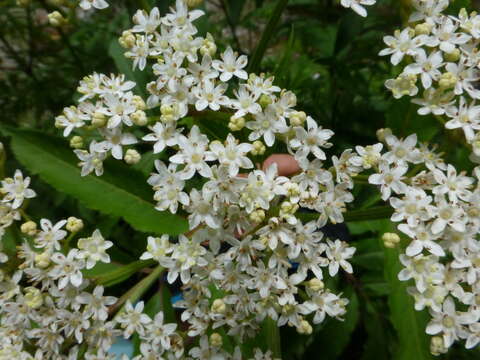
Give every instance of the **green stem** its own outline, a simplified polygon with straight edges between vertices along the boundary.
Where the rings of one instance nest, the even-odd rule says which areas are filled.
[[[348,211],[343,215],[345,222],[349,222],[370,220],[387,219],[392,215],[393,211],[390,206],[379,206],[366,209]],[[297,212],[296,216],[303,221],[309,221],[318,219],[318,213],[307,213]]]
[[[127,265],[124,265],[119,268],[100,275],[89,277],[87,272],[86,277],[88,277],[92,280],[97,284],[107,286],[112,286],[127,279],[139,271],[155,264],[155,261],[151,260],[141,260],[133,262]]]
[[[259,69],[261,61],[266,51],[269,42],[272,37],[280,19],[282,13],[287,5],[288,0],[278,0],[277,4],[274,9],[271,15],[267,25],[263,33],[260,41],[252,56],[248,70],[249,73],[256,73]]]
[[[109,310],[110,314],[115,314],[115,318],[125,311],[124,304],[128,301],[133,304],[137,302],[149,289],[161,275],[165,270],[162,266],[158,265],[152,272],[124,294],[123,296],[118,299],[117,303],[112,306]],[[119,307],[121,309],[118,311]]]

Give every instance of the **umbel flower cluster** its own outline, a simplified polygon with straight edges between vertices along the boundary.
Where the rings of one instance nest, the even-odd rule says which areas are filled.
[[[104,160],[111,157],[134,165],[142,157],[134,147],[139,144],[149,144],[154,154],[169,154],[168,161],[155,161],[156,172],[147,181],[153,188],[158,210],[186,215],[190,231],[173,239],[166,235],[148,238],[148,247],[141,259],[153,259],[166,269],[168,283],[181,282],[183,299],[174,304],[182,309],[181,320],[187,325],[186,336],[200,338],[198,347],[183,351],[182,338],[169,342],[173,328],[155,331],[142,322],[142,307],[129,308],[120,318],[132,324],[125,336],[137,332],[145,341],[143,347],[156,356],[207,358],[242,358],[238,349],[231,355],[221,348],[222,339],[216,331],[220,328],[241,343],[256,334],[268,316],[280,326],[288,325],[307,335],[312,332],[312,324],[320,324],[327,316],[341,318],[349,301],[325,287],[323,278],[336,276],[340,271],[353,272],[349,261],[356,250],[341,240],[326,238],[320,229],[329,222],[341,224],[347,203],[352,201],[352,177],[362,168],[349,161],[355,155],[350,151],[331,159],[333,166],[330,171],[323,166],[327,158],[324,149],[329,148],[333,132],[320,126],[303,112],[295,110],[296,95],[273,85],[273,78],[246,73],[247,57],[236,53],[230,48],[220,53],[211,35],[200,37],[192,22],[203,14],[200,10],[189,10],[185,2],[178,0],[171,12],[162,17],[156,7],[149,13],[138,11],[133,18],[135,26],[124,32],[119,41],[137,69],[150,68],[157,79],[146,86],[150,97],[145,101],[133,93],[136,84],[121,76],[94,74],[82,80],[77,90],[82,94],[79,105],[67,108],[56,120],[56,126],[62,128],[65,136],[81,133],[70,138],[84,175],[92,173],[102,176]],[[280,174],[275,162],[260,167],[253,165],[262,159],[267,147],[279,146],[293,154],[300,167],[294,174]],[[214,111],[224,117],[231,131],[225,139],[209,138],[203,131],[204,123]],[[303,223],[298,215],[299,209],[309,209],[318,213],[318,220]],[[150,338],[159,340],[152,344]]]
[[[476,157],[480,156],[480,109],[476,102],[480,98],[480,91],[476,86],[480,76],[478,43],[480,39],[480,16],[475,12],[469,13],[462,8],[457,16],[449,16],[442,13],[449,6],[450,0],[414,0],[412,3],[415,9],[409,19],[410,23],[405,29],[395,31],[394,36],[385,36],[384,41],[389,47],[380,52],[380,55],[391,56],[392,65],[402,65],[403,69],[396,79],[386,80],[386,87],[391,90],[395,98],[400,98],[405,95],[415,97],[412,102],[419,105],[418,114],[423,115],[432,114],[442,120],[447,129],[463,129],[466,140],[471,146]]]
[[[79,160],[82,175],[102,175],[104,161],[110,158],[136,165],[142,156],[138,149],[147,149],[159,158],[149,179],[158,212],[168,211],[188,219],[189,231],[176,237],[148,237],[148,246],[140,259],[154,259],[166,273],[166,282],[180,284],[182,298],[173,305],[181,310],[181,328],[164,322],[163,311],[148,317],[143,302],[125,304],[121,311],[116,311],[120,300],[104,294],[104,288],[82,274],[97,263],[111,261],[106,251],[113,245],[96,229],[91,236],[74,240],[83,226],[79,219],[71,218],[54,223],[46,219],[21,225],[24,240],[15,258],[22,265],[0,271],[1,356],[23,359],[109,359],[108,351],[117,337],[139,336],[141,354],[134,359],[248,359],[236,345],[230,353],[223,348],[224,339],[233,338],[238,345],[255,336],[266,321],[295,328],[300,334],[312,334],[312,324],[320,324],[328,316],[341,320],[349,301],[326,286],[324,280],[353,270],[349,262],[356,249],[343,241],[325,236],[321,229],[329,223],[343,223],[346,206],[354,200],[351,191],[358,173],[370,171],[369,182],[379,187],[383,199],[393,206],[392,220],[410,240],[400,260],[405,267],[398,278],[415,283],[410,289],[417,310],[429,308],[432,319],[426,330],[432,336],[432,353],[443,353],[459,338],[471,349],[480,341],[480,246],[477,238],[480,228],[480,171],[477,167],[470,177],[448,164],[413,135],[402,140],[383,130],[380,143],[345,151],[339,156],[326,157],[333,131],[323,128],[306,113],[295,109],[297,99],[292,92],[275,86],[273,77],[247,73],[248,58],[228,48],[220,52],[211,34],[200,36],[193,22],[204,14],[201,10],[189,10],[189,1],[177,0],[174,8],[162,17],[156,7],[149,13],[138,10],[133,19],[134,27],[124,32],[119,40],[134,68],[152,73],[155,78],[143,90],[123,75],[92,74],[81,81],[78,88],[81,97],[77,106],[66,107],[55,123],[69,139]],[[411,19],[421,24],[386,39],[394,65],[407,55],[413,59],[441,57],[438,73],[423,65],[408,65],[398,79],[385,83],[397,96],[416,93],[417,76],[428,92],[451,96],[444,106],[423,105],[437,115],[457,113],[476,92],[472,83],[477,64],[472,61],[475,52],[474,25],[466,27],[466,17],[473,25],[476,14],[455,18],[441,15],[449,1],[415,1],[418,10]],[[24,200],[36,196],[19,171],[14,178],[3,180],[1,230],[26,216]],[[288,172],[264,154],[285,152],[295,159],[295,169]],[[373,0],[346,0],[342,4],[365,16],[363,5],[373,5]],[[230,131],[223,139],[209,129],[213,121],[225,121]],[[272,353],[255,349],[254,359],[272,359]],[[400,239],[392,233],[384,242],[391,247]],[[473,139],[462,124],[468,142],[474,144],[475,128],[472,124]],[[82,1],[98,8],[103,1]],[[0,253],[0,261],[11,263],[6,254]],[[476,119],[474,103],[467,110]],[[447,78],[456,83],[443,86]],[[139,96],[145,89],[149,97]]]

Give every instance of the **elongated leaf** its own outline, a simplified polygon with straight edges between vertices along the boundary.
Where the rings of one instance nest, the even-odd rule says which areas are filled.
[[[133,275],[138,271],[142,269],[155,264],[155,261],[146,261],[140,260],[127,265],[121,266],[110,264],[111,266],[109,270],[102,272],[98,271],[104,268],[101,263],[100,265],[98,269],[96,269],[98,265],[92,269],[85,272],[86,276],[90,278],[98,284],[101,285],[107,286],[107,287],[115,285],[124,281],[129,278]]]
[[[70,149],[66,147],[63,140],[28,130],[16,130],[3,128],[4,132],[12,137],[12,148],[17,159],[32,173],[37,174],[46,182],[58,190],[67,194],[77,199],[90,208],[108,214],[122,217],[137,230],[147,232],[176,235],[187,231],[187,224],[184,219],[166,212],[158,212],[149,200],[153,196],[142,174],[116,162],[106,167],[105,173],[101,178],[91,175],[81,178],[77,164],[77,159]]]
[[[407,284],[398,280],[398,273],[403,268],[399,260],[400,250],[397,248],[393,249],[385,249],[385,276],[387,281],[390,285],[389,304],[391,316],[391,320],[397,333],[399,343],[394,355],[393,359],[398,360],[409,360],[413,359],[420,360],[432,359],[429,350],[429,341],[425,331],[428,316],[425,311],[421,312],[415,311],[413,298],[407,292]]]
[[[254,73],[258,71],[260,66],[261,61],[265,53],[269,43],[274,34],[283,11],[287,5],[288,0],[278,0],[276,5],[272,13],[265,29],[263,33],[260,41],[250,61],[249,71]]]

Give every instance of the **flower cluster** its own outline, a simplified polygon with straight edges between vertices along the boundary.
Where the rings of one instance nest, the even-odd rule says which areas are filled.
[[[0,263],[4,263],[8,261],[8,256],[1,252],[2,248],[3,248],[1,240],[5,233],[6,229],[12,225],[15,220],[20,220],[21,218],[20,211],[22,206],[27,199],[31,199],[37,195],[33,190],[29,188],[30,182],[30,178],[28,177],[24,178],[21,171],[17,170],[12,178],[6,178],[1,181],[0,195],[1,197],[0,208]],[[3,151],[3,144],[2,146],[2,153]]]
[[[412,101],[420,107],[417,112],[421,115],[433,114],[443,121],[447,129],[463,129],[466,140],[473,148],[475,155],[480,156],[480,107],[475,103],[480,97],[480,91],[475,87],[480,77],[478,43],[480,36],[480,15],[474,12],[470,14],[463,8],[456,17],[442,14],[449,4],[449,0],[416,0],[412,2],[415,10],[409,18],[410,24],[404,29],[395,31],[394,36],[385,36],[384,41],[389,47],[380,52],[380,55],[390,55],[392,65],[406,64],[398,77],[386,81],[385,86],[391,90],[396,99],[406,95],[414,97],[419,93],[419,87],[423,89],[422,97],[417,97]],[[440,116],[447,116],[446,122]]]
[[[357,152],[367,166],[365,168],[373,167],[375,173],[369,176],[369,182],[380,187],[383,200],[388,200],[394,210],[391,221],[400,223],[397,228],[410,239],[404,254],[399,259],[405,268],[397,275],[401,281],[414,280],[415,286],[408,289],[409,293],[415,298],[415,310],[429,309],[432,319],[426,330],[427,334],[436,335],[432,339],[432,350],[434,354],[444,353],[456,340],[465,339],[467,349],[476,346],[480,341],[479,325],[480,317],[480,242],[477,237],[480,230],[480,186],[478,181],[480,177],[480,168],[476,168],[471,178],[462,172],[458,173],[454,166],[444,163],[439,156],[423,144],[418,145],[416,135],[411,135],[404,139],[399,139],[390,133],[384,133],[385,152],[381,143],[365,148],[357,147]],[[385,240],[388,247],[393,247],[398,239],[388,235]]]
[[[157,78],[147,85],[149,96],[146,102],[131,92],[135,84],[119,76],[91,75],[83,80],[78,89],[82,95],[79,106],[67,108],[56,120],[57,127],[63,128],[65,137],[72,135],[71,144],[81,161],[82,175],[91,173],[102,174],[103,161],[110,157],[132,163],[140,160],[140,155],[132,146],[140,142],[151,145],[154,154],[167,153],[168,162],[155,160],[156,171],[147,181],[153,188],[158,210],[187,214],[190,231],[176,238],[149,236],[147,250],[141,259],[154,259],[167,269],[168,283],[181,282],[183,299],[174,304],[183,309],[181,319],[188,325],[187,336],[200,338],[199,345],[188,352],[193,359],[215,358],[217,354],[238,359],[238,351],[228,355],[220,348],[221,338],[205,335],[221,327],[240,342],[256,334],[267,316],[280,326],[287,325],[304,334],[312,333],[312,323],[319,324],[328,316],[339,318],[345,313],[348,300],[324,286],[323,278],[337,276],[340,270],[352,273],[349,261],[356,249],[337,239],[327,239],[320,229],[329,222],[341,224],[346,205],[352,201],[353,176],[363,168],[352,160],[354,154],[348,150],[339,157],[333,156],[331,170],[325,167],[327,156],[324,151],[331,146],[332,131],[323,128],[303,112],[295,110],[296,95],[273,85],[273,78],[247,73],[247,57],[227,48],[216,57],[217,47],[211,35],[199,37],[193,22],[203,14],[201,10],[189,10],[184,0],[178,0],[171,12],[162,17],[156,7],[149,13],[138,11],[133,18],[135,27],[123,33],[119,43],[127,49],[125,56],[133,60],[133,67],[143,70],[153,62],[152,71]],[[262,162],[265,150],[276,145],[292,154],[300,166],[292,173],[285,174],[275,162],[265,163],[263,167],[254,167],[255,163]],[[232,132],[224,138],[208,139],[201,114],[211,115],[215,111]],[[307,209],[317,212],[316,221],[301,221]],[[143,330],[147,339],[157,332],[147,327]],[[155,346],[148,351],[159,351]]]

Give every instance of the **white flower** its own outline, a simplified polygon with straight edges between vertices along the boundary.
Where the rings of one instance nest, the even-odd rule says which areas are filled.
[[[380,173],[370,175],[368,180],[370,184],[380,185],[383,200],[387,200],[391,195],[392,189],[395,193],[400,194],[404,193],[408,186],[401,180],[405,177],[404,176],[408,169],[408,166],[404,164],[399,165],[396,167],[390,168],[389,164],[385,162],[381,162],[379,165],[379,169]]]
[[[1,181],[2,186],[1,191],[4,195],[5,194],[2,200],[3,203],[11,203],[12,209],[16,209],[21,207],[25,199],[33,198],[37,195],[34,190],[27,188],[30,184],[30,178],[28,177],[24,178],[22,172],[17,169],[15,173],[13,178],[7,178]]]
[[[179,274],[183,284],[188,284],[191,278],[191,269],[196,266],[206,266],[208,263],[203,256],[207,253],[206,249],[195,239],[192,240],[183,235],[179,235],[179,243],[175,245],[171,258],[173,261],[169,264],[164,264],[168,269],[167,281],[171,284],[178,278]]]
[[[167,14],[162,18],[162,22],[166,25],[171,26],[180,30],[187,26],[191,25],[191,22],[195,20],[204,14],[204,12],[200,10],[195,10],[189,11],[185,0],[176,0],[175,7],[170,9],[170,13]]]
[[[432,29],[432,37],[430,37],[428,45],[432,47],[438,47],[445,53],[450,54],[455,50],[457,45],[464,44],[470,40],[471,36],[465,33],[457,32],[456,31],[458,27],[450,18],[445,17],[441,25]]]
[[[133,32],[143,32],[148,34],[150,33],[154,33],[159,25],[161,24],[159,8],[154,7],[149,14],[144,10],[138,10],[133,17],[133,20],[136,25],[132,29]]]
[[[362,167],[365,169],[369,169],[377,164],[380,160],[381,156],[381,152],[383,148],[383,143],[376,143],[378,144],[371,145],[364,147],[360,146],[356,146],[355,149],[359,156],[350,158],[350,162],[355,165]]]
[[[318,324],[322,323],[327,315],[339,318],[346,313],[345,307],[349,301],[346,299],[341,299],[338,295],[334,294],[329,291],[323,291],[318,293],[314,293],[310,301],[307,301],[300,305],[302,314],[309,314],[313,312],[315,313],[313,320],[313,324]]]
[[[462,208],[454,204],[450,203],[445,200],[444,196],[437,196],[435,200],[436,204],[436,208],[435,212],[436,218],[432,225],[432,232],[435,234],[442,232],[445,228],[448,225],[455,230],[460,232],[464,232],[465,228],[466,218],[465,213]]]
[[[253,141],[258,139],[263,136],[266,145],[270,147],[274,144],[275,140],[275,133],[285,133],[288,129],[285,118],[278,116],[274,108],[269,105],[266,110],[255,115],[254,117],[254,121],[249,121],[246,123],[246,127],[251,130],[254,130],[248,136],[249,141]]]
[[[210,161],[214,160],[214,155],[209,151],[207,151],[208,141],[207,136],[201,133],[199,128],[195,125],[191,130],[188,138],[180,134],[177,140],[180,147],[180,151],[168,159],[175,164],[185,164],[185,168],[179,174],[180,178],[184,180],[190,179],[194,176],[195,172],[199,172],[200,175],[207,178],[211,177],[211,170],[206,161]]]
[[[411,227],[406,224],[400,224],[398,227],[401,231],[408,235],[413,241],[409,245],[406,250],[406,254],[411,257],[415,256],[421,253],[423,249],[427,249],[431,254],[441,257],[441,256],[445,256],[445,252],[441,246],[434,241],[439,238],[439,234],[433,234],[430,226],[426,227],[423,223],[419,223],[421,224]]]
[[[321,148],[328,148],[333,145],[327,141],[335,134],[331,130],[325,129],[318,125],[316,121],[310,117],[307,117],[307,131],[302,127],[294,127],[296,136],[288,143],[292,149],[296,150],[295,155],[296,160],[305,166],[307,162],[307,157],[311,152],[318,159],[325,160],[326,156],[324,152]]]
[[[231,106],[238,111],[236,111],[232,118],[237,119],[246,115],[249,114],[255,115],[261,113],[262,109],[260,105],[257,102],[259,95],[254,92],[250,92],[245,84],[241,84],[238,89],[233,91],[237,99],[231,101]]]
[[[97,176],[101,176],[103,173],[103,162],[107,155],[105,152],[99,152],[97,149],[97,144],[95,141],[91,141],[89,151],[83,150],[74,150],[74,152],[81,161],[79,164],[82,167],[81,172],[81,176],[85,176],[89,174],[94,171]]]
[[[129,299],[125,305],[125,309],[116,319],[116,320],[124,330],[124,337],[129,338],[136,331],[140,336],[144,336],[145,332],[145,326],[152,321],[148,315],[143,313],[144,307],[144,302],[142,301],[138,302],[134,308]]]
[[[56,117],[55,122],[56,127],[64,127],[63,137],[68,137],[75,128],[80,128],[85,125],[85,121],[89,119],[89,117],[82,113],[78,108],[72,106],[64,109],[62,115]]]
[[[449,129],[453,129],[462,128],[462,129],[468,142],[475,138],[475,132],[480,130],[480,106],[475,104],[473,100],[469,106],[464,96],[461,96],[460,98],[459,107],[454,106],[448,107],[446,113],[451,119],[445,124],[445,128]]]
[[[367,12],[365,8],[361,5],[374,5],[376,2],[376,0],[341,0],[341,5],[347,8],[350,8],[354,11],[359,15],[363,17],[367,17]]]
[[[97,228],[93,233],[91,237],[79,239],[77,247],[80,249],[79,258],[82,258],[86,260],[86,268],[90,269],[94,267],[96,263],[100,261],[106,263],[110,263],[110,257],[105,251],[114,245],[111,241],[106,241],[99,230]]]
[[[195,107],[197,111],[204,111],[207,107],[214,111],[218,111],[220,108],[220,106],[224,106],[230,103],[229,99],[224,94],[227,89],[228,85],[223,83],[216,86],[214,82],[210,80],[206,79],[197,86],[193,88],[192,93],[196,96],[197,100],[195,103]]]
[[[160,122],[156,122],[154,126],[150,128],[154,132],[143,137],[142,140],[151,142],[155,142],[153,149],[155,154],[162,152],[167,146],[170,147],[177,145],[177,136],[178,134],[175,125],[171,125],[167,124],[165,125]]]
[[[447,164],[447,173],[445,174],[442,170],[435,168],[431,170],[438,185],[432,189],[432,193],[437,195],[441,195],[448,194],[449,199],[453,204],[457,203],[459,199],[466,201],[468,201],[472,193],[468,190],[472,187],[474,180],[473,178],[465,176],[461,173],[457,175],[457,170],[451,164]]]
[[[427,326],[426,333],[430,335],[442,334],[445,345],[447,348],[451,346],[455,340],[457,340],[461,337],[465,337],[465,331],[462,325],[474,323],[477,320],[472,316],[467,313],[461,314],[455,310],[455,303],[451,297],[447,297],[443,304],[442,311],[437,312],[431,310],[430,312],[433,318]]]
[[[348,273],[354,273],[351,264],[347,260],[351,258],[357,249],[353,247],[348,247],[347,243],[337,239],[333,243],[331,240],[327,240],[327,247],[325,253],[329,261],[328,267],[330,276],[334,276],[338,273],[339,267],[340,267]]]
[[[55,264],[52,270],[50,270],[49,274],[54,280],[59,280],[58,284],[58,288],[61,289],[65,288],[70,282],[74,287],[78,287],[82,284],[83,280],[83,276],[81,270],[84,268],[85,264],[84,260],[79,257],[79,253],[78,249],[72,249],[66,256],[61,253],[56,252],[52,255],[51,259]]]
[[[210,145],[210,149],[216,156],[220,164],[227,166],[229,171],[229,174],[232,178],[238,174],[240,168],[248,169],[253,168],[253,164],[251,160],[245,155],[253,149],[252,145],[248,143],[243,143],[239,144],[232,134],[229,134],[226,140],[224,145],[219,142],[212,142]]]
[[[77,297],[78,302],[85,305],[85,307],[82,315],[86,318],[91,318],[95,320],[105,321],[108,317],[108,306],[114,305],[117,300],[114,296],[103,296],[104,292],[104,286],[96,286],[92,294],[84,292]]]
[[[190,203],[188,207],[190,229],[197,227],[200,223],[204,222],[208,226],[215,229],[219,228],[221,224],[220,219],[216,212],[211,200],[196,189],[193,189],[190,193]]]
[[[429,204],[432,202],[432,197],[427,195],[424,190],[413,187],[408,187],[405,191],[405,196],[401,199],[394,197],[390,198],[390,204],[395,210],[394,214],[392,215],[391,220],[397,222],[402,221],[406,221],[409,226],[413,227],[418,225],[422,221],[429,220],[432,216],[433,207]]]
[[[406,28],[400,32],[399,30],[395,31],[394,36],[387,35],[383,39],[384,41],[389,47],[380,51],[379,56],[391,55],[391,63],[394,65],[398,65],[402,60],[405,55],[409,55],[414,56],[419,52],[421,46],[425,44],[426,40],[426,36],[422,35],[414,37],[415,32],[412,28]]]
[[[176,329],[177,324],[164,324],[164,315],[162,311],[159,311],[155,316],[152,322],[150,322],[146,325],[145,338],[155,346],[159,346],[164,350],[169,350],[171,346],[170,340]]]
[[[62,229],[67,222],[66,220],[62,220],[53,225],[51,221],[47,219],[41,219],[40,222],[41,230],[35,238],[35,243],[36,247],[41,248],[45,248],[48,250],[54,249],[60,251],[61,247],[60,241],[66,237],[67,233],[66,231]]]
[[[122,133],[121,129],[118,127],[111,129],[102,129],[100,132],[105,139],[105,140],[101,142],[96,144],[96,150],[99,152],[106,152],[111,151],[112,155],[115,159],[120,160],[123,158],[123,150],[122,146],[136,144],[138,141],[134,135],[130,133]]]
[[[173,247],[169,241],[169,235],[163,235],[160,237],[155,237],[149,236],[147,240],[148,242],[147,251],[142,254],[140,258],[142,260],[146,260],[153,259],[160,263],[167,258],[169,254],[173,251]]]
[[[108,7],[110,5],[104,0],[81,0],[80,4],[79,4],[82,9],[87,10],[91,9],[92,7],[98,9],[103,9]]]
[[[248,58],[244,55],[240,55],[236,54],[230,46],[225,51],[225,52],[220,55],[223,60],[214,60],[212,64],[213,68],[221,72],[220,79],[221,81],[226,82],[230,80],[234,76],[247,81],[248,76],[247,72],[243,69],[247,66]]]
[[[125,57],[130,58],[128,59],[133,59],[133,66],[134,71],[138,67],[142,71],[144,70],[147,64],[147,59],[151,52],[150,45],[147,37],[143,35],[137,35],[136,38],[135,44],[129,51],[125,52]]]
[[[398,138],[393,135],[388,135],[385,139],[390,151],[383,155],[383,159],[387,160],[391,164],[403,164],[407,162],[418,163],[421,161],[421,156],[420,151],[416,148],[417,140],[417,134],[412,134],[403,140]]]
[[[441,74],[439,68],[443,66],[443,58],[441,52],[433,52],[427,56],[427,54],[424,49],[419,49],[415,56],[415,62],[405,67],[404,72],[406,74],[410,74],[421,75],[422,86],[426,89],[430,88],[432,85],[432,80],[437,80]]]
[[[122,122],[128,126],[132,126],[133,123],[130,117],[137,109],[132,101],[133,95],[130,91],[122,96],[114,95],[116,94],[107,93],[104,97],[106,108],[101,110],[104,114],[110,117],[107,124],[107,128],[114,128],[119,126]]]
[[[188,196],[183,190],[185,185],[185,181],[181,180],[175,171],[176,165],[170,165],[169,170],[160,160],[156,160],[154,164],[159,174],[154,174],[148,179],[148,183],[153,186],[155,191],[154,198],[157,202],[156,210],[163,211],[168,209],[172,213],[176,213],[178,208],[179,203],[185,206],[189,205],[190,201]]]

